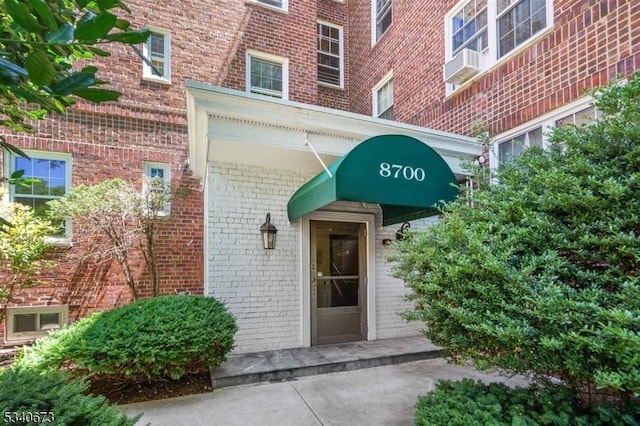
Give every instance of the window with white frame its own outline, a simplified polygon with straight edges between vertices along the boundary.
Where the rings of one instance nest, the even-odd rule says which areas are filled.
[[[147,208],[156,211],[159,216],[168,216],[170,213],[171,182],[170,173],[170,165],[166,163],[150,162],[144,162],[144,192]]]
[[[143,46],[143,55],[145,59],[143,62],[143,78],[159,82],[170,83],[171,79],[171,36],[168,30],[157,28],[150,28],[151,34]]]
[[[465,48],[480,52],[484,51],[488,46],[487,23],[487,0],[471,0],[462,7],[451,19],[451,34],[452,54],[455,55]]]
[[[45,336],[51,331],[61,328],[67,324],[68,318],[68,307],[65,305],[57,306],[25,307],[17,307],[7,308],[6,337],[6,341],[19,340],[32,340],[36,338]]]
[[[498,158],[499,162],[504,162],[514,158],[521,154],[527,147],[534,146],[538,146],[542,147],[543,143],[542,127],[540,126],[522,133],[508,140],[502,142],[498,144]]]
[[[29,158],[13,154],[7,155],[7,168],[10,174],[20,170],[24,171],[22,183],[10,186],[9,191],[11,201],[26,205],[32,208],[36,216],[44,217],[47,213],[47,202],[64,196],[71,188],[71,158],[68,154],[34,151],[25,151]],[[57,223],[59,231],[54,237],[70,237],[70,220]]]
[[[374,116],[385,119],[392,120],[394,119],[393,106],[394,102],[393,97],[393,78],[391,74],[389,74],[373,89],[373,112]]]
[[[318,82],[334,86],[343,87],[343,28],[326,22],[318,22],[317,27],[318,73]]]
[[[470,78],[488,68],[537,36],[553,25],[553,0],[500,0],[496,1],[478,0],[465,0],[458,3],[445,17],[445,58],[444,77],[447,84],[447,93],[451,93],[460,85]]]
[[[548,143],[548,137],[552,128],[570,125],[574,125],[578,126],[591,123],[599,118],[599,113],[591,104],[591,98],[584,98],[577,101],[550,112],[550,113],[522,125],[517,128],[497,136],[496,137],[491,161],[492,167],[496,167],[500,163],[511,160],[521,154],[527,148],[533,146],[538,146],[545,148]]]
[[[259,5],[262,5],[285,11],[287,10],[288,5],[288,1],[286,0],[248,0]]]
[[[372,0],[372,13],[373,43],[379,40],[392,23],[392,0]]]
[[[284,99],[288,99],[288,59],[270,55],[251,51],[247,53],[247,78],[247,92]]]

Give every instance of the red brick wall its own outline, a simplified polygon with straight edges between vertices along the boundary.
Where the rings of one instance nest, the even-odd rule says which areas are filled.
[[[351,0],[349,4],[350,20],[351,79],[359,84],[350,86],[350,110],[371,115],[371,89],[389,69],[394,70],[394,113],[397,120],[432,128],[468,134],[473,121],[481,121],[488,125],[492,134],[500,133],[583,96],[586,90],[603,84],[619,74],[627,75],[640,67],[640,1],[587,1],[563,0],[554,2],[554,28],[529,47],[477,77],[475,81],[446,98],[442,72],[445,59],[444,44],[444,16],[458,1],[452,0],[441,2],[415,2],[407,0],[396,0],[393,4],[393,24],[374,47],[370,48],[370,2],[366,0]]]

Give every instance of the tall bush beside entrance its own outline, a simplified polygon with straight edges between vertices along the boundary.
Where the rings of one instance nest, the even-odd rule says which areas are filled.
[[[594,95],[597,109],[606,117],[597,123],[580,127],[567,126],[553,131],[550,150],[531,148],[518,158],[499,167],[496,184],[475,191],[472,204],[463,198],[447,206],[439,223],[400,242],[395,274],[407,283],[415,309],[406,313],[406,318],[424,321],[428,326],[424,333],[436,344],[445,347],[452,357],[472,358],[480,367],[497,367],[512,373],[530,373],[560,377],[576,392],[609,387],[625,399],[640,393],[640,79],[637,73],[625,85],[611,85]]]

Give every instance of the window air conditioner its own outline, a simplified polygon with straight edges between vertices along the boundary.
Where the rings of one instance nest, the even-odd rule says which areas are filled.
[[[444,81],[451,84],[460,84],[480,72],[481,54],[473,50],[465,48],[461,51],[450,61],[444,65]]]

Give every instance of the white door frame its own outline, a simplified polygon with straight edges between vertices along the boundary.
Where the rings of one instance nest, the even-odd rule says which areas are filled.
[[[301,332],[302,347],[311,347],[311,313],[310,278],[311,274],[310,261],[310,220],[364,223],[365,227],[366,256],[367,262],[366,270],[367,296],[366,309],[367,327],[366,340],[376,340],[376,334],[375,265],[375,214],[337,212],[329,211],[314,211],[301,218],[300,258],[301,306],[302,327]]]

